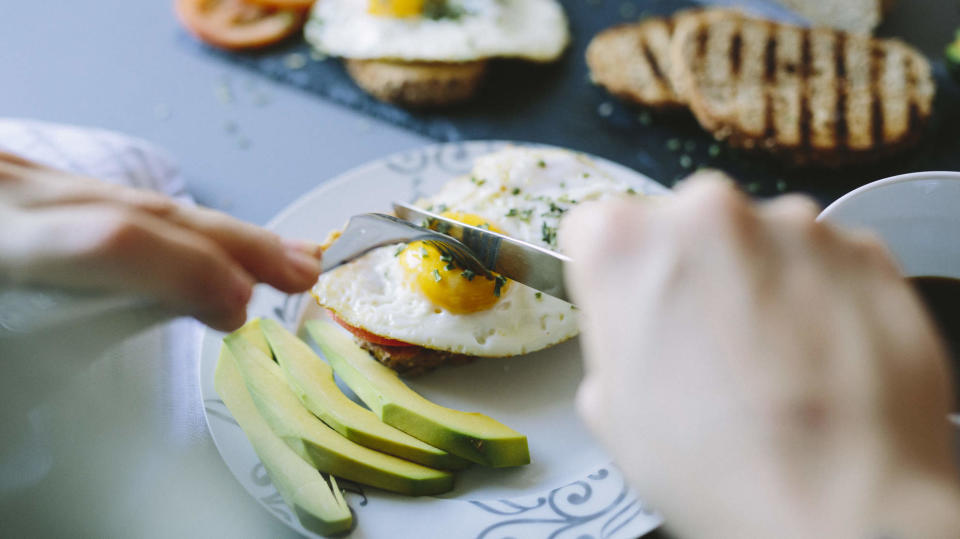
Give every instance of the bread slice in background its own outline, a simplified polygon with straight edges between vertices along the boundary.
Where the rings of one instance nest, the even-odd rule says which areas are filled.
[[[686,17],[677,23],[670,52],[674,84],[700,123],[716,137],[738,147],[762,149],[783,155],[795,163],[840,164],[872,159],[915,143],[931,114],[935,88],[929,63],[918,51],[900,41],[879,39],[822,28],[805,28],[751,18],[733,11],[708,11]]]
[[[644,106],[667,109],[681,107],[686,103],[675,92],[668,78],[669,52],[673,28],[673,18],[652,17],[635,24],[623,24],[604,30],[592,39],[586,51],[586,59],[592,80],[620,98]]]
[[[807,19],[815,25],[829,27],[846,31],[867,34],[871,34],[882,21],[885,15],[892,7],[895,0],[775,0],[781,4]]]
[[[345,59],[346,71],[358,86],[379,100],[407,107],[437,107],[453,105],[470,99],[477,93],[487,70],[487,62],[483,60],[459,63],[406,62],[400,61],[378,60]]]

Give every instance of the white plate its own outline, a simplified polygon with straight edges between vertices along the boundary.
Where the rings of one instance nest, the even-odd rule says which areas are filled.
[[[578,343],[570,342],[541,352],[510,359],[483,359],[466,366],[443,369],[410,382],[411,386],[430,400],[461,410],[484,412],[528,436],[532,461],[528,466],[496,470],[475,466],[458,474],[454,491],[438,497],[406,497],[343,481],[356,523],[350,537],[423,538],[427,537],[502,538],[506,537],[597,538],[637,538],[658,526],[662,520],[632,494],[608,457],[590,437],[573,410],[574,393],[582,375]],[[485,141],[438,145],[396,154],[351,171],[315,189],[281,212],[267,227],[284,236],[319,241],[353,214],[388,210],[393,200],[411,201],[435,191],[448,179],[471,170],[474,158],[501,147],[506,143]],[[203,338],[200,366],[201,386],[208,425],[223,459],[242,486],[271,513],[305,536],[311,536],[292,515],[269,480],[254,451],[213,389],[213,374],[223,334],[208,329]],[[312,302],[306,294],[290,296],[264,286],[256,288],[248,315],[274,318],[296,330]],[[594,158],[605,170],[647,194],[667,194],[667,188],[631,170],[598,158]]]

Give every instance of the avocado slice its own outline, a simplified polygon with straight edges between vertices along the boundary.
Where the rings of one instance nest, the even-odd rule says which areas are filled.
[[[473,462],[495,467],[524,465],[530,462],[527,440],[525,436],[483,414],[462,412],[443,407],[427,400],[406,386],[394,371],[379,363],[360,347],[344,332],[330,322],[314,320],[306,322],[307,330],[320,347],[333,369],[382,421],[419,439]]]
[[[453,474],[433,469],[367,448],[345,438],[314,416],[302,405],[283,378],[282,370],[265,354],[241,335],[233,334],[224,338],[224,342],[234,358],[255,405],[274,433],[299,455],[321,471],[364,484],[403,494],[416,495],[437,494],[451,490],[453,486]]]
[[[215,373],[214,385],[216,390],[247,437],[281,495],[305,528],[321,535],[329,535],[349,530],[353,522],[352,514],[342,495],[334,477],[330,476],[331,485],[327,483],[318,471],[300,457],[273,433],[254,405],[232,356],[224,345],[221,350]]]
[[[954,41],[948,45],[945,52],[948,68],[956,80],[960,81],[960,28],[956,32]]]
[[[260,328],[282,369],[289,385],[303,405],[332,428],[348,439],[370,448],[431,467],[445,469],[459,469],[471,464],[466,460],[434,447],[382,422],[376,415],[347,397],[337,386],[331,368],[304,342],[274,321],[266,319],[261,321]]]

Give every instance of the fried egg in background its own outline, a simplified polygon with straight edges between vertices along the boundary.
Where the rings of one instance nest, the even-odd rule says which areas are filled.
[[[320,305],[333,311],[342,321],[376,335],[432,349],[479,357],[506,357],[533,352],[570,339],[578,333],[577,312],[572,305],[513,281],[475,276],[455,266],[431,246],[416,242],[379,248],[320,277],[312,292]],[[614,197],[636,195],[627,183],[612,178],[584,155],[564,150],[510,147],[477,159],[471,174],[450,181],[434,196],[418,201],[417,205],[469,225],[486,227],[517,239],[552,249],[557,249],[557,230],[563,214],[577,203]]]
[[[306,39],[317,50],[329,55],[357,59],[378,59],[417,62],[463,62],[495,57],[518,58],[544,62],[557,59],[570,41],[568,23],[562,7],[556,0],[322,0],[316,2],[305,30]]]

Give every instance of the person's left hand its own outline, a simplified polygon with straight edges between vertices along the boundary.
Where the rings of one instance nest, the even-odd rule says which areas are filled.
[[[0,267],[0,284],[21,285],[41,285],[126,292],[151,297],[177,314],[188,314],[218,330],[234,330],[245,322],[247,305],[255,282],[265,282],[287,293],[307,290],[320,275],[320,249],[316,245],[285,240],[268,231],[213,210],[184,205],[155,192],[114,185],[44,167],[0,151]]]

